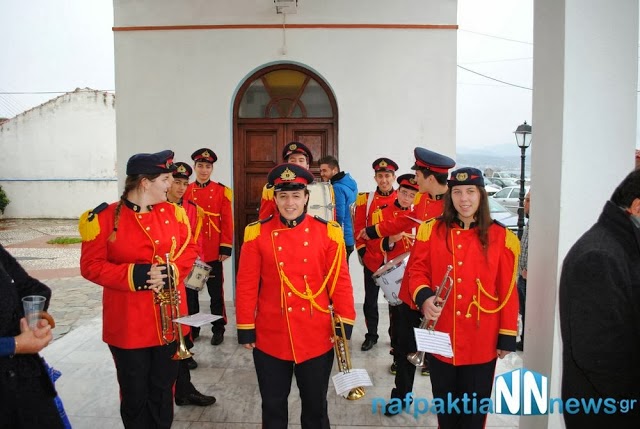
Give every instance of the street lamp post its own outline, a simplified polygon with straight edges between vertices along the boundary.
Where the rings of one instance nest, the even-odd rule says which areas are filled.
[[[519,198],[517,232],[518,239],[521,239],[523,233],[524,223],[524,216],[525,180],[525,164],[526,150],[531,144],[531,139],[532,127],[525,121],[521,126],[520,124],[514,132],[517,144],[521,151],[521,165],[520,188]]]

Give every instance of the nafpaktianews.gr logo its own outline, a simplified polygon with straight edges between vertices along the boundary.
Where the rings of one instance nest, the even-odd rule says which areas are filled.
[[[558,413],[575,414],[579,413],[590,414],[602,414],[627,413],[633,410],[637,405],[637,399],[593,398],[568,398],[564,400],[560,398],[549,398],[548,391],[548,378],[537,372],[522,368],[498,375],[494,381],[493,397],[494,413],[499,414],[522,415],[538,415]]]
[[[466,394],[459,398],[453,398],[450,393],[446,398],[436,398],[432,399],[416,397],[410,392],[403,398],[393,398],[387,401],[383,398],[372,398],[372,413],[389,411],[395,414],[402,412],[413,415],[417,419],[419,415],[428,413],[437,414],[489,414],[487,413],[518,415],[526,416],[559,413],[574,414],[578,413],[593,414],[601,414],[628,413],[638,405],[636,399],[592,398],[587,399],[570,398],[564,401],[560,398],[548,398],[548,378],[542,374],[523,368],[498,375],[494,380],[493,396],[489,398],[478,398],[476,393]]]

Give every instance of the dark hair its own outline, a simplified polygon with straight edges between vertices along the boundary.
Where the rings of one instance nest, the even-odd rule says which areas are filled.
[[[323,164],[327,164],[330,168],[336,168],[340,171],[338,160],[334,157],[330,155],[321,158],[318,162],[319,165]]]
[[[417,171],[421,171],[425,179],[429,177],[431,175],[433,175],[436,181],[441,185],[445,185],[447,184],[448,174],[446,173],[437,173],[427,168],[422,168],[420,167],[415,170]]]
[[[629,208],[635,199],[640,198],[640,170],[635,170],[628,174],[625,178],[617,187],[610,198],[613,203],[622,208]]]
[[[142,180],[146,178],[150,181],[152,181],[159,177],[163,173],[156,173],[158,174],[147,175],[143,174],[135,175],[128,175],[125,180],[124,190],[116,207],[115,210],[114,228],[108,239],[110,241],[114,241],[116,237],[116,234],[119,222],[119,217],[121,208],[129,193],[137,188],[140,184]]]
[[[485,253],[489,243],[488,234],[489,228],[493,221],[491,217],[488,199],[488,195],[484,187],[476,186],[480,195],[479,205],[475,216],[476,230],[480,242]],[[447,237],[450,229],[452,229],[454,221],[458,214],[453,204],[451,196],[452,188],[449,188],[444,197],[444,208],[442,218],[443,224],[446,229],[445,233],[445,237]],[[447,244],[447,247],[451,253],[449,246],[449,240],[446,240]]]

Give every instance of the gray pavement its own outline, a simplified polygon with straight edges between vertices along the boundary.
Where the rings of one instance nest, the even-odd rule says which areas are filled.
[[[119,415],[118,389],[113,362],[107,347],[101,340],[102,325],[101,314],[101,288],[82,278],[79,273],[80,245],[50,245],[45,242],[56,236],[79,236],[76,228],[77,220],[42,220],[2,219],[0,223],[0,241],[19,261],[29,274],[41,280],[52,288],[53,296],[49,311],[56,320],[54,340],[42,353],[50,365],[63,373],[56,386],[74,428],[123,428]],[[192,372],[192,381],[200,391],[217,397],[217,403],[209,407],[175,407],[174,428],[202,429],[207,428],[260,428],[260,398],[251,353],[238,345],[235,330],[235,310],[232,302],[227,302],[229,323],[223,344],[216,347],[209,345],[211,333],[204,329],[193,350],[199,367]],[[376,397],[387,399],[393,384],[393,376],[387,371],[391,360],[386,332],[388,327],[387,305],[380,305],[380,342],[370,352],[360,352],[359,346],[364,337],[365,329],[358,292],[356,296],[357,320],[352,343],[352,367],[367,369],[374,385],[367,388],[366,398],[356,401],[348,401],[336,395],[331,384],[328,399],[332,429],[392,427],[437,427],[435,415],[427,414],[416,417],[410,414],[402,414],[389,419],[372,408],[372,399]],[[294,382],[289,402],[290,427],[298,429],[300,408],[297,389]],[[486,427],[518,428],[518,417],[489,415]],[[497,374],[522,366],[522,353],[510,355],[498,363]],[[416,374],[415,393],[417,397],[432,399],[429,379]],[[208,309],[206,291],[201,297],[201,308]]]

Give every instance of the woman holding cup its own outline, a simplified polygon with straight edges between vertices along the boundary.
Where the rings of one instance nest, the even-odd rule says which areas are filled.
[[[43,310],[47,310],[51,296],[51,290],[44,284],[29,276],[15,259],[0,244],[0,404],[0,427],[25,428],[63,428],[63,423],[54,401],[56,392],[47,372],[43,361],[38,354],[52,339],[51,327],[46,312],[42,311],[42,319],[38,319],[34,329],[30,328],[25,317],[21,298],[28,296],[37,295],[44,298]]]

